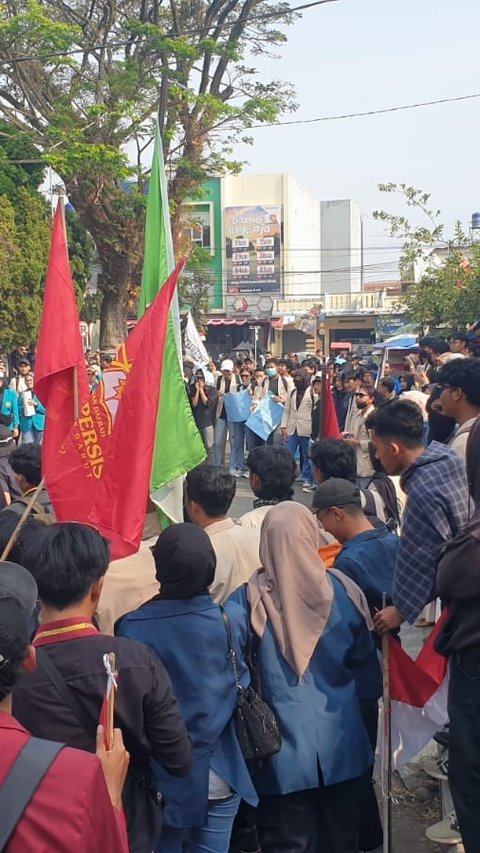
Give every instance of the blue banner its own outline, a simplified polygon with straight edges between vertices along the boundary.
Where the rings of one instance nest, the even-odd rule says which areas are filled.
[[[280,424],[282,419],[284,408],[281,404],[274,402],[271,396],[267,396],[260,401],[255,411],[251,413],[245,425],[252,430],[257,436],[266,441],[270,435]]]
[[[224,400],[225,408],[228,422],[245,422],[249,417],[251,413],[252,402],[252,398],[246,389],[235,393],[225,393]]]

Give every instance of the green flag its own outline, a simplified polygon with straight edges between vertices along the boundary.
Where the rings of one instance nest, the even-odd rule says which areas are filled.
[[[185,388],[181,363],[181,338],[177,296],[175,295],[171,310],[165,346],[155,446],[151,479],[151,498],[173,522],[183,521],[183,492],[182,475],[203,461],[206,455],[202,439],[195,423]],[[144,259],[139,307],[139,318],[153,300],[174,268],[174,258],[167,189],[162,147],[157,126],[146,212]]]

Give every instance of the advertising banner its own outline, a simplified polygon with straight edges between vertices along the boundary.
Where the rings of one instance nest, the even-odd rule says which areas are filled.
[[[252,207],[234,207],[226,208],[224,213],[225,221],[227,293],[282,293],[282,206],[258,206]]]

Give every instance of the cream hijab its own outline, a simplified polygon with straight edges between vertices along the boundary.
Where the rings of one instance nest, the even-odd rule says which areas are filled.
[[[268,618],[271,624],[282,654],[299,677],[303,676],[328,620],[333,599],[333,588],[327,577],[325,566],[318,554],[319,540],[319,531],[316,519],[307,508],[300,504],[287,501],[271,507],[262,524],[260,543],[260,557],[262,568],[252,576],[248,584],[248,596],[251,608],[251,625],[259,637],[263,636]]]
[[[369,630],[374,629],[364,594],[354,582],[340,571],[332,569],[327,573],[325,565],[318,553],[320,532],[317,521],[310,511],[303,505],[289,501],[273,506],[266,515],[261,528],[260,557],[262,568],[253,574],[247,585],[247,592],[251,610],[251,624],[257,635],[262,638],[268,619],[271,624],[283,656],[300,678],[304,675],[328,620],[334,596],[333,586],[327,575],[332,574],[342,583],[350,600],[363,617]]]

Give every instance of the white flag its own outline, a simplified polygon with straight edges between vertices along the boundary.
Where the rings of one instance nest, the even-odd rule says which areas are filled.
[[[206,349],[201,339],[190,311],[187,313],[187,321],[184,333],[184,349],[185,357],[191,360],[196,365],[207,366],[209,359]]]

